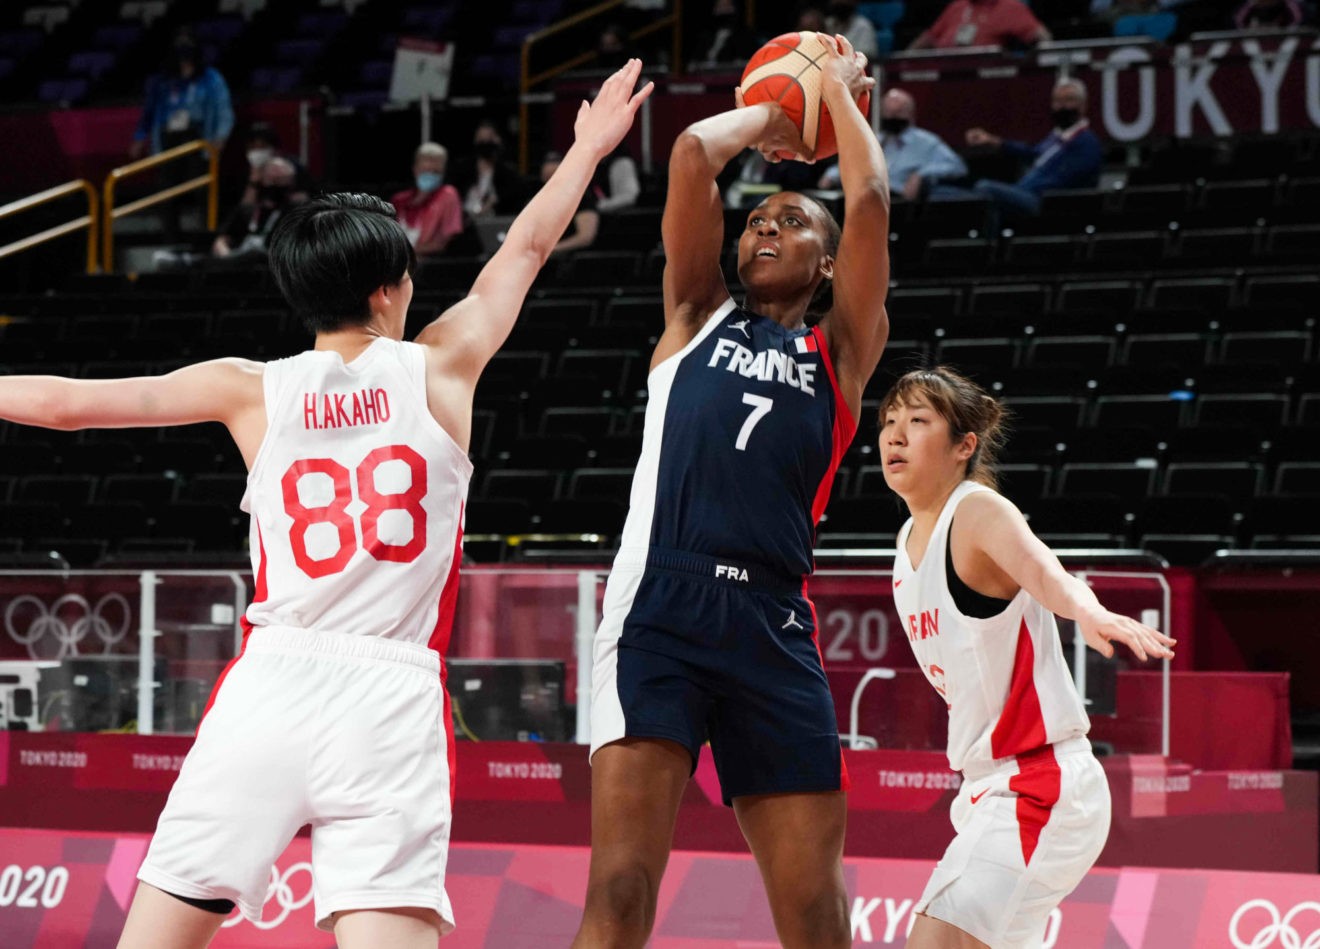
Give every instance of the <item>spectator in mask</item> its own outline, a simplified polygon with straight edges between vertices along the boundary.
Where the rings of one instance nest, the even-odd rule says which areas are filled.
[[[881,100],[881,144],[888,166],[892,192],[910,201],[917,200],[941,183],[966,178],[968,171],[964,160],[936,134],[915,125],[915,101],[909,93],[892,87]],[[834,163],[823,172],[818,187],[831,189],[840,187],[838,165]]]
[[[290,206],[300,202],[295,200],[296,168],[286,159],[277,156],[264,163],[259,170],[255,203],[239,205],[222,226],[212,246],[212,266],[239,267],[262,265],[266,262],[267,240],[279,219]]]
[[[973,147],[986,147],[1031,162],[1030,168],[1014,184],[983,179],[976,183],[971,193],[989,198],[996,213],[988,223],[992,230],[997,228],[1001,214],[1012,218],[1039,214],[1042,193],[1048,190],[1096,187],[1103,161],[1103,147],[1086,119],[1087,95],[1085,86],[1077,79],[1062,79],[1054,86],[1051,98],[1051,118],[1053,130],[1036,145],[1006,140],[979,127],[966,131],[966,143]],[[941,187],[932,191],[932,197],[963,197],[968,195],[967,190]]]
[[[515,168],[503,160],[503,138],[493,121],[483,120],[474,131],[472,157],[454,163],[452,180],[462,199],[463,209],[470,219],[493,215],[515,215],[527,201],[528,191],[525,181]]]
[[[145,105],[130,148],[131,157],[140,158],[149,150],[153,154],[196,139],[204,139],[221,149],[235,124],[228,86],[219,72],[203,63],[198,45],[189,31],[181,30],[176,36],[163,70],[148,81]]]
[[[400,222],[418,257],[442,254],[452,240],[463,230],[462,202],[456,187],[444,182],[449,155],[444,147],[434,142],[425,142],[415,151],[413,166],[414,186],[391,197]]]
[[[293,196],[297,200],[305,200],[310,197],[311,187],[310,177],[302,163],[282,149],[282,141],[276,130],[267,122],[253,122],[247,133],[245,152],[249,170],[247,183],[240,204],[255,204],[259,184],[259,171],[266,162],[277,157],[285,159],[294,166],[296,173]]]
[[[857,12],[857,4],[852,0],[834,0],[828,5],[827,28],[826,32],[843,35],[849,40],[856,51],[865,55],[868,59],[873,60],[878,57],[878,42],[875,28],[871,21]]]

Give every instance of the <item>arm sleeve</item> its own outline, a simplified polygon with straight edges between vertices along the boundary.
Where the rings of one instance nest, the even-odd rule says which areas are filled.
[[[630,158],[624,157],[616,160],[609,166],[608,175],[610,193],[607,197],[600,199],[597,204],[597,209],[605,213],[621,207],[628,207],[634,205],[640,193],[640,185],[635,162]]]

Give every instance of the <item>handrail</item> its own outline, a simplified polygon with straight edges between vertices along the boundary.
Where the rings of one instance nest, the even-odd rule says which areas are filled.
[[[628,0],[602,0],[604,1],[556,22],[525,37],[522,44],[520,58],[519,149],[519,169],[526,174],[529,164],[529,94],[533,87],[590,61],[599,55],[594,49],[577,55],[535,75],[531,75],[531,51],[534,44],[625,4]],[[681,68],[682,38],[681,34],[682,0],[674,0],[673,12],[631,32],[628,38],[635,41],[666,27],[672,28],[671,70],[676,71]]]
[[[81,191],[86,195],[88,202],[88,213],[82,217],[0,247],[0,258],[6,257],[86,227],[88,232],[86,273],[95,273],[98,264],[96,243],[100,220],[100,208],[95,187],[86,179],[77,179],[10,203],[0,207],[0,220]]]
[[[218,173],[219,150],[207,140],[196,140],[166,150],[112,170],[107,176],[103,188],[103,207],[102,266],[105,273],[113,272],[114,221],[196,189],[208,187],[207,226],[211,231],[217,227],[219,183]],[[208,172],[116,208],[114,203],[116,186],[122,180],[198,152],[205,152],[208,157]]]

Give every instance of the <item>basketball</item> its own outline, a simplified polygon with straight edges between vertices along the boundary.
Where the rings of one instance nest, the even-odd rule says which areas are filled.
[[[837,154],[837,145],[833,123],[821,95],[821,69],[818,64],[834,40],[819,33],[803,31],[786,33],[769,41],[751,57],[742,75],[740,87],[746,105],[769,101],[778,102],[800,131],[805,144],[819,160]],[[857,99],[859,110],[866,115],[870,105],[870,92],[865,90]],[[777,151],[777,157],[791,159],[793,155]]]

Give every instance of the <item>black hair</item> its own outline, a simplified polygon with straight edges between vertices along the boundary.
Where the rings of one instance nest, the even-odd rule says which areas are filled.
[[[417,266],[413,247],[398,222],[392,205],[375,196],[358,193],[327,194],[290,209],[277,223],[268,242],[269,265],[280,291],[310,332],[316,333],[365,324],[371,320],[369,297],[381,286],[398,286]]]
[[[802,197],[814,204],[821,214],[822,219],[825,225],[826,233],[825,245],[827,253],[832,257],[837,257],[841,238],[841,227],[831,210],[821,201],[809,195],[796,192]]]

